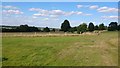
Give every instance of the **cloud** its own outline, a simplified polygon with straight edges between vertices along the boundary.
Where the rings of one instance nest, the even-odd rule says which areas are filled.
[[[17,7],[6,5],[8,6],[2,6],[3,9],[19,9]]]
[[[6,15],[11,14],[23,14],[23,12],[19,10],[19,8],[14,6],[6,5],[7,6],[2,6],[2,10],[3,8],[2,13],[4,14],[8,14]]]
[[[72,12],[67,12],[66,11],[65,16],[69,16],[77,13],[74,11],[70,11]]]
[[[3,12],[2,10],[3,14],[22,14],[24,13],[19,10],[3,10]]]
[[[39,18],[35,16],[31,17],[35,19],[35,18]]]
[[[49,18],[45,18],[42,20],[47,21],[49,20]]]
[[[35,14],[32,15],[36,16],[47,16],[47,15],[39,13]]]
[[[35,14],[32,15],[36,16],[44,16],[57,17],[60,15],[64,15],[66,13],[64,11],[60,10],[46,10],[38,8],[31,8],[28,10],[33,11],[37,11],[39,13]]]
[[[104,6],[105,7],[101,7],[96,10],[99,12],[105,12],[103,13],[108,12],[118,12],[118,9],[116,8],[112,8]]]
[[[78,11],[71,11],[67,12],[62,10],[55,9],[57,10],[48,10],[37,8],[31,8],[28,10],[33,11],[37,11],[37,13],[33,14],[33,16],[37,16],[38,18],[38,16],[45,17],[50,17],[55,18],[60,16],[64,16],[77,15],[84,15],[89,16],[93,14],[86,14],[82,12]]]
[[[53,10],[48,12],[50,12],[50,14],[57,15],[64,15],[66,13],[64,11],[60,10]]]
[[[102,18],[107,19],[118,19],[120,17],[116,16],[102,16]]]
[[[40,11],[40,9],[38,8],[30,8],[29,11]]]
[[[83,14],[86,16],[91,16],[93,14]]]
[[[82,5],[77,5],[77,8],[82,8],[84,6]]]
[[[50,15],[49,17],[55,18],[59,16],[60,15]]]
[[[43,21],[56,21],[60,19],[57,18],[44,18]]]
[[[88,8],[92,9],[97,9],[98,7],[98,5],[93,5]]]

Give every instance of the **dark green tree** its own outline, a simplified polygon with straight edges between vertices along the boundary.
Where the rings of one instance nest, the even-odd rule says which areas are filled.
[[[94,31],[94,24],[91,22],[90,21],[88,28],[88,29],[90,32]]]
[[[47,27],[43,29],[43,32],[50,32],[50,29]]]
[[[70,24],[68,20],[65,20],[61,25],[61,30],[65,32],[66,32],[71,28]]]
[[[18,31],[23,32],[29,32],[29,26],[27,25],[19,25],[21,26],[17,28]]]
[[[119,23],[117,30],[120,31],[120,25]]]
[[[55,29],[54,28],[50,31],[55,32]]]
[[[36,32],[41,31],[36,27],[29,27],[29,31],[32,32]]]
[[[97,24],[94,28],[96,30],[100,29],[99,28]]]
[[[103,23],[101,24],[99,24],[99,30],[105,30],[105,27]]]
[[[118,28],[117,22],[112,22],[109,24],[108,31],[116,31]]]
[[[77,27],[77,33],[79,34],[85,32],[86,32],[87,28],[87,24],[85,23],[81,24]]]

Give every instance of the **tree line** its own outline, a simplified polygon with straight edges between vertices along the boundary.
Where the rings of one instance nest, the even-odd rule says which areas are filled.
[[[106,26],[102,23],[98,25],[94,25],[91,21],[88,26],[86,23],[79,24],[81,25],[75,27],[71,27],[70,25],[70,22],[67,20],[65,20],[61,25],[61,31],[68,32],[72,32],[72,33],[76,31],[77,31],[78,34],[89,31],[89,32],[93,32],[95,30],[102,30],[115,31],[119,31],[120,29],[120,24],[119,24],[116,22],[111,22],[108,27]]]
[[[86,23],[83,23],[78,26],[72,27],[70,26],[70,22],[68,20],[64,20],[64,21],[61,25],[61,29],[58,31],[69,32],[73,32],[71,33],[77,32],[78,34],[89,31],[89,32],[93,32],[95,30],[102,30],[115,31],[119,31],[120,29],[120,24],[119,24],[116,22],[111,22],[108,27],[106,26],[102,23],[98,25],[94,25],[91,21],[88,26]],[[2,28],[2,32],[54,32],[57,30],[55,28],[51,29],[47,27],[43,28],[43,30],[39,29],[36,27],[31,27],[27,25],[21,25],[13,29],[10,29]]]

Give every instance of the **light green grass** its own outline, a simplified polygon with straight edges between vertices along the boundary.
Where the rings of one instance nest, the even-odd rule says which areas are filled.
[[[118,40],[118,33],[116,32],[105,32],[98,35],[90,35],[72,36],[54,37],[7,37],[9,36],[5,37],[3,35],[2,40],[2,46],[3,52],[2,50],[3,55],[2,57],[8,59],[3,61],[3,66],[117,66],[118,64],[118,46],[117,48],[118,43],[117,38]]]

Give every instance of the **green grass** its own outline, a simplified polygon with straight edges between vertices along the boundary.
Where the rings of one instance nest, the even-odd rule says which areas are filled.
[[[2,55],[3,62],[3,66],[117,66],[118,64],[118,40],[117,42],[118,37],[118,33],[116,32],[105,32],[98,35],[90,35],[72,36],[54,37],[15,37],[3,36],[2,39],[2,49],[3,57]]]

